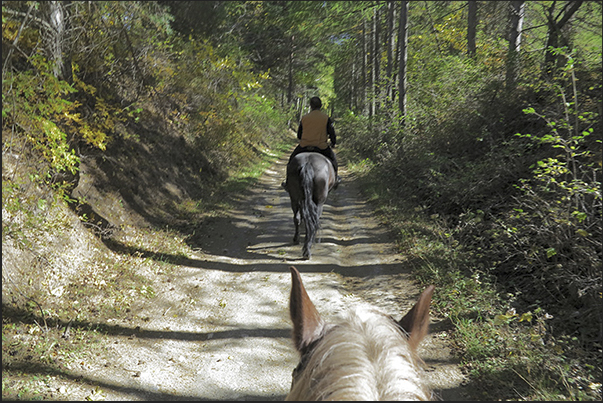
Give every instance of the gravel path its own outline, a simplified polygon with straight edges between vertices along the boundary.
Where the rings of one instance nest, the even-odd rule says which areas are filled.
[[[336,316],[348,305],[361,300],[370,302],[398,319],[413,305],[421,290],[410,280],[403,261],[395,251],[387,232],[371,215],[371,208],[363,200],[352,179],[342,170],[343,184],[330,194],[321,219],[320,243],[315,244],[311,261],[301,260],[301,245],[292,245],[293,226],[288,194],[279,187],[284,175],[286,159],[282,159],[266,171],[255,188],[240,197],[235,208],[224,218],[212,218],[197,230],[191,242],[199,247],[198,255],[168,273],[152,273],[157,297],[149,300],[134,313],[136,318],[146,318],[139,323],[115,321],[114,325],[121,330],[112,336],[105,355],[79,369],[79,373],[89,381],[98,384],[106,400],[283,400],[289,389],[292,371],[299,360],[290,340],[291,325],[288,312],[290,285],[289,265],[294,265],[299,269],[310,297],[326,319]],[[445,322],[432,317],[432,332],[423,343],[420,353],[426,363],[426,374],[430,384],[443,400],[464,400],[463,378],[446,344],[447,337]]]

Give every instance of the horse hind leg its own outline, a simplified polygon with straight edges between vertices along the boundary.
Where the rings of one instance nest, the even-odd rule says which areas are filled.
[[[302,250],[302,257],[307,260],[311,259],[311,249],[316,237],[317,227],[311,224],[312,222],[305,221],[306,233],[304,244]]]
[[[305,206],[305,210],[303,209],[302,219],[304,224],[305,230],[305,237],[304,244],[302,250],[302,255],[303,259],[309,260],[311,257],[311,248],[314,243],[319,225],[318,226],[318,221],[317,208],[320,206],[315,206],[310,198],[310,202]]]
[[[311,244],[306,240],[302,249],[302,257],[304,260],[308,260],[311,258],[311,254],[310,247],[311,249]]]
[[[301,218],[299,209],[298,210],[294,212],[294,214],[293,219],[295,231],[293,239],[293,243],[295,244],[299,244],[299,235],[300,231],[299,230]]]

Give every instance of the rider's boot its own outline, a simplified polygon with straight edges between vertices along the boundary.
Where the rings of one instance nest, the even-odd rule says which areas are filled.
[[[288,193],[289,191],[287,182],[286,180],[281,183],[281,187],[283,187],[285,191],[286,190]]]
[[[336,179],[334,184],[333,187],[334,190],[338,188],[338,187],[341,182],[341,178],[337,173],[336,175]]]

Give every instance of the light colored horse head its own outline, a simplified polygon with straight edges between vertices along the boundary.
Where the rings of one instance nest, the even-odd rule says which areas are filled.
[[[293,324],[293,341],[301,356],[300,363],[294,371],[291,389],[286,400],[429,400],[433,397],[421,378],[421,370],[417,365],[416,348],[427,332],[429,321],[429,307],[435,286],[430,286],[422,293],[414,307],[398,322],[370,307],[362,307],[349,311],[341,324],[329,324],[323,320],[306,292],[297,269],[291,265],[292,285],[290,300],[290,313]]]

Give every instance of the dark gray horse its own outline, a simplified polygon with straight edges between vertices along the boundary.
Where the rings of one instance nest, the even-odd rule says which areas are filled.
[[[311,255],[310,250],[319,227],[319,220],[329,192],[335,183],[336,177],[333,166],[329,159],[317,152],[304,152],[295,156],[289,163],[287,167],[287,180],[292,209],[294,214],[293,220],[295,226],[294,243],[299,243],[299,226],[302,219],[305,225],[306,235],[302,253],[304,259],[310,259]]]

